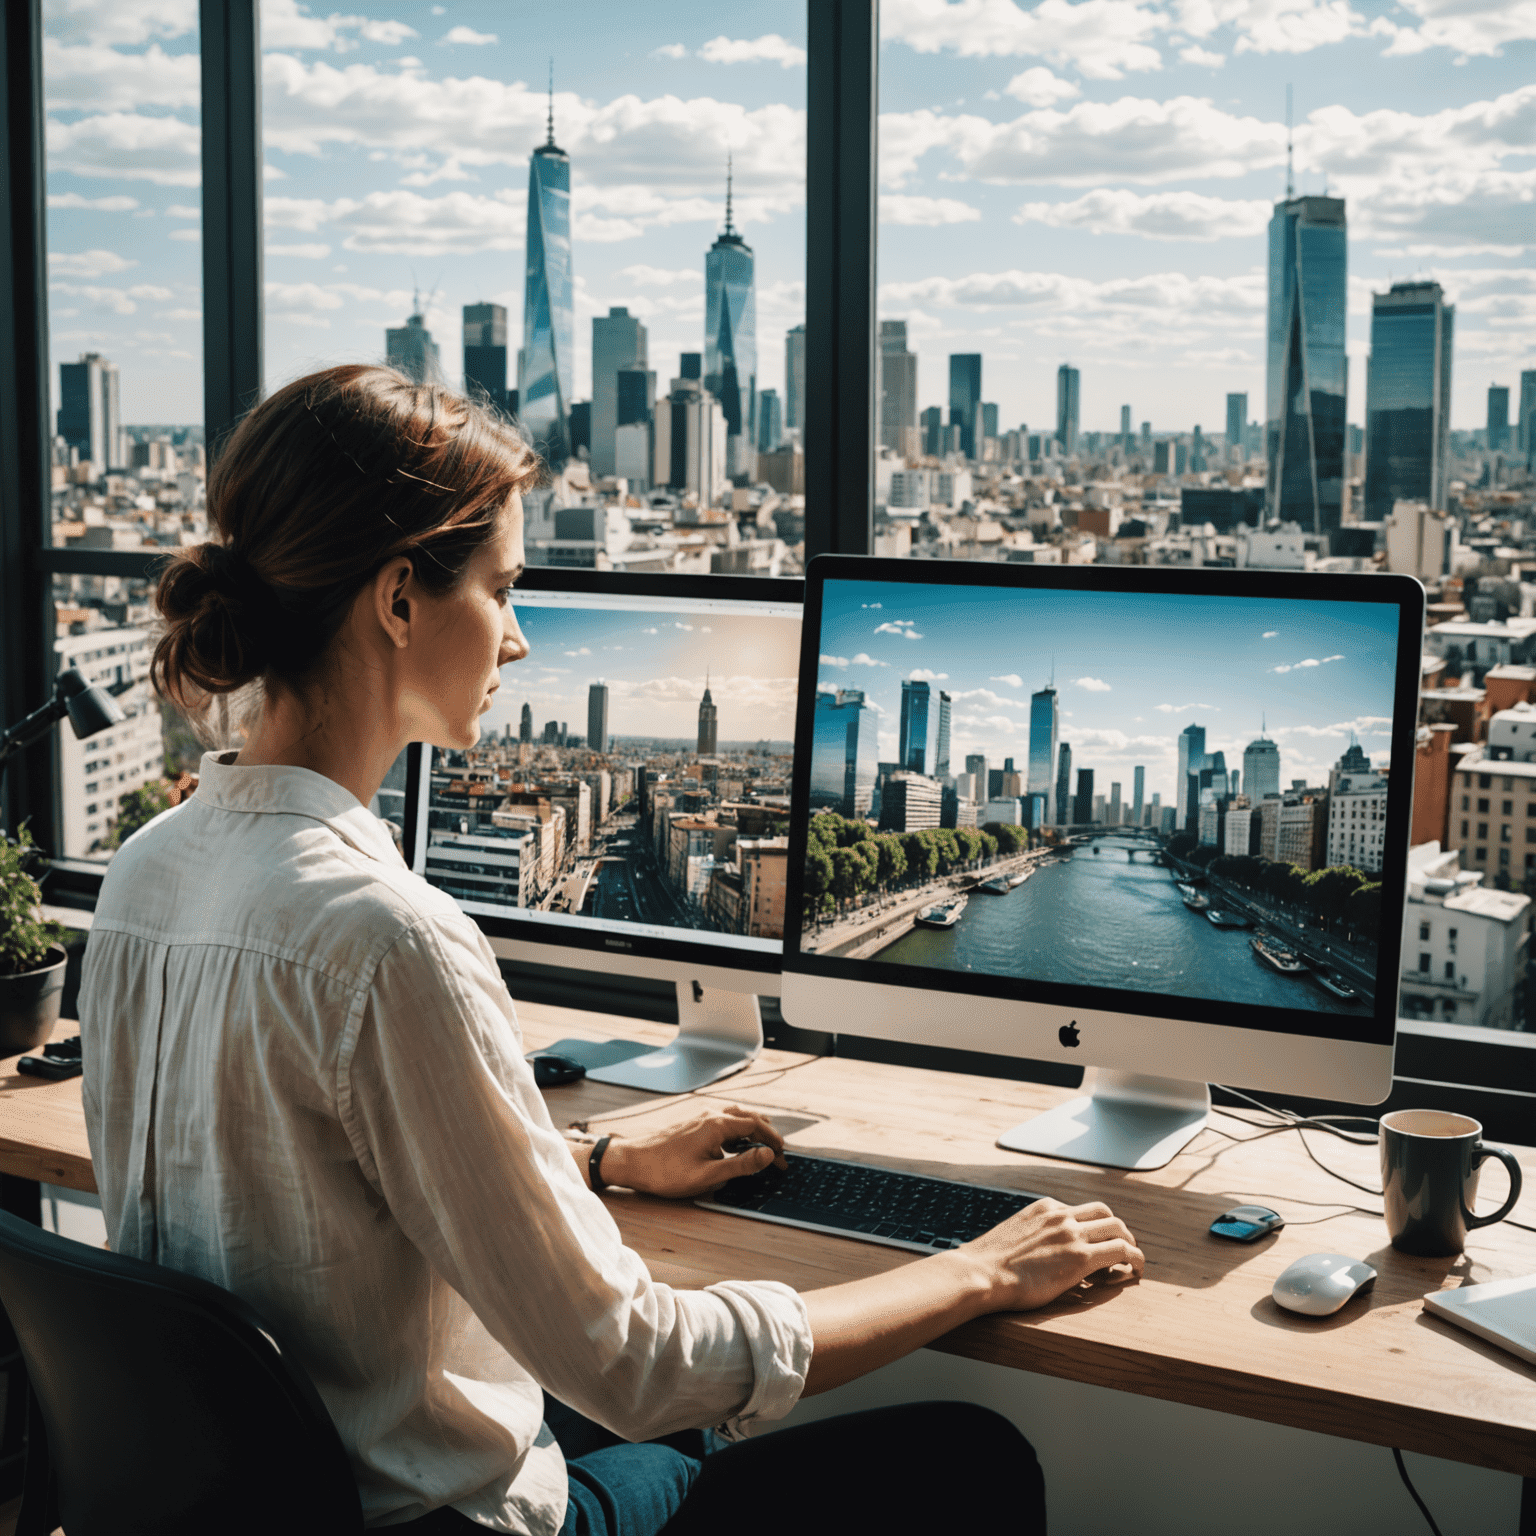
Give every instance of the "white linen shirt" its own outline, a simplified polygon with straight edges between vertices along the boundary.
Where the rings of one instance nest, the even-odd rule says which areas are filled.
[[[686,1292],[654,1282],[599,1198],[587,1189],[533,1082],[508,994],[486,940],[449,898],[406,869],[381,822],[331,779],[297,767],[240,767],[207,754],[196,794],[131,836],[108,867],[86,952],[80,1004],[87,1128],[112,1249],[206,1278],[247,1300],[308,1369],[349,1453],[369,1526],[402,1524],[446,1503],[494,1530],[549,1536],[563,1524],[568,1480],[560,1450],[542,1421],[542,1389],[630,1441],[718,1423],[728,1431],[785,1414],[799,1398],[812,1348],[804,1302],[783,1284],[730,1282]]]

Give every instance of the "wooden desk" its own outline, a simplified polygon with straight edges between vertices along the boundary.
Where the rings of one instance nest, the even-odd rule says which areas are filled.
[[[932,1346],[957,1355],[1536,1477],[1536,1368],[1424,1313],[1420,1297],[1431,1289],[1536,1271],[1536,1235],[1502,1224],[1479,1230],[1457,1259],[1415,1259],[1390,1248],[1381,1219],[1351,1208],[1375,1205],[1315,1167],[1292,1132],[1238,1145],[1209,1129],[1163,1171],[1137,1175],[1006,1153],[993,1144],[998,1132],[1066,1097],[1063,1089],[770,1051],[709,1095],[769,1110],[794,1148],[1026,1189],[1074,1202],[1103,1198],[1132,1227],[1149,1259],[1139,1285],[1072,1295],[1038,1312],[989,1317],[958,1330]],[[607,1197],[625,1236],[660,1281],[691,1288],[728,1278],[771,1278],[807,1290],[914,1261],[896,1250],[742,1219],[626,1193]],[[95,1189],[80,1107],[80,1080],[50,1083],[17,1075],[12,1061],[0,1061],[0,1171],[87,1191]],[[1296,1257],[1322,1249],[1364,1257],[1381,1272],[1374,1292],[1331,1319],[1307,1320],[1282,1311],[1269,1297],[1273,1281]],[[557,1126],[585,1120],[609,1130],[650,1128],[692,1111],[690,1103],[584,1081],[547,1094]],[[530,1049],[566,1037],[668,1040],[668,1028],[554,1007],[522,1005],[519,1011]],[[1270,1204],[1288,1219],[1287,1229],[1252,1246],[1222,1242],[1205,1231],[1219,1211],[1244,1201]],[[1314,1134],[1312,1148],[1330,1166],[1368,1184],[1378,1177],[1374,1150]],[[1255,1133],[1219,1113],[1212,1123],[1240,1137]],[[1517,1149],[1535,1190],[1536,1149]],[[1493,1168],[1484,1207],[1504,1186]],[[1528,1197],[1517,1214],[1530,1219],[1536,1200]]]

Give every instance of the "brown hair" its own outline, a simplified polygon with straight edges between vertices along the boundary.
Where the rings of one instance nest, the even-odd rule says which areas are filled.
[[[445,387],[415,383],[386,366],[345,365],[313,373],[278,390],[243,419],[217,457],[207,488],[209,525],[221,539],[179,551],[160,576],[155,602],[166,624],[153,656],[152,679],[162,694],[191,710],[257,679],[295,683],[313,668],[335,636],[356,593],[391,559],[411,557],[416,577],[432,592],[451,589],[476,549],[494,533],[500,511],[512,495],[539,482],[544,466],[509,422]]]

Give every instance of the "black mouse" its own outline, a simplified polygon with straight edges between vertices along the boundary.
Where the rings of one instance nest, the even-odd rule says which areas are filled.
[[[555,1055],[543,1054],[531,1058],[536,1085],[541,1089],[565,1085],[579,1080],[586,1075],[586,1068],[580,1064],[567,1058]]]

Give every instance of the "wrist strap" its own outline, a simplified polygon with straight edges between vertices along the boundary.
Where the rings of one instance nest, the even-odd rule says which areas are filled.
[[[596,1193],[600,1193],[608,1187],[600,1172],[601,1160],[612,1138],[611,1135],[605,1135],[596,1142],[589,1158],[589,1173],[591,1189]]]

